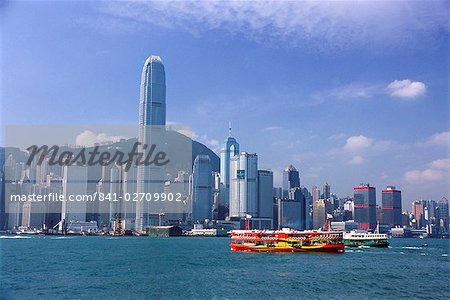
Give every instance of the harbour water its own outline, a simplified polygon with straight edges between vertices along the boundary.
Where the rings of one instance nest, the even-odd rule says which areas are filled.
[[[391,248],[348,249],[342,254],[308,253],[277,254],[273,253],[236,253],[229,250],[230,238],[199,238],[191,237],[169,238],[157,238],[78,236],[1,236],[0,241],[0,262],[1,274],[0,299],[119,299],[185,299],[189,298],[204,299],[256,299],[267,298],[290,299],[398,299],[403,298],[446,299],[450,296],[449,283],[450,269],[449,240],[429,239],[391,239]],[[428,246],[422,247],[425,242]]]

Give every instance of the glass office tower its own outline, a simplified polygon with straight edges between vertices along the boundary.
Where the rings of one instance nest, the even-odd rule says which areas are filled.
[[[151,55],[147,59],[144,64],[141,77],[139,109],[139,126],[138,141],[141,143],[138,151],[142,153],[147,153],[150,149],[144,149],[142,145],[150,145],[161,140],[161,135],[165,131],[166,117],[166,95],[165,72],[164,66],[160,57]],[[162,170],[154,167],[139,165],[137,171],[137,193],[161,192],[163,189],[163,177]],[[149,213],[160,212],[162,208],[156,207],[155,203],[145,203],[138,201],[136,204],[136,212],[135,229],[140,232],[145,225],[150,225],[144,220],[149,220]]]
[[[376,192],[375,187],[372,187],[368,184],[362,184],[359,186],[354,188],[354,218],[358,225],[358,229],[369,230],[374,230],[376,226]]]

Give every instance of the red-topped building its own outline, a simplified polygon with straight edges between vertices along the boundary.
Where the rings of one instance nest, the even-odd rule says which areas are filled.
[[[394,186],[389,186],[384,190],[382,190],[382,200],[383,220],[383,224],[388,225],[392,228],[392,227],[401,226],[402,224],[402,214],[401,195],[401,191],[396,189]]]
[[[358,229],[369,230],[374,230],[376,226],[376,192],[375,187],[372,187],[368,184],[360,184],[360,186],[354,187],[354,219],[358,224]]]

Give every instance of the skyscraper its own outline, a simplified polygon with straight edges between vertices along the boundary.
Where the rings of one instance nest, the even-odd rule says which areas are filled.
[[[313,186],[312,189],[312,201],[315,201],[320,199],[320,190],[317,186]]]
[[[371,229],[371,230],[375,229],[376,225],[376,192],[375,187],[372,187],[368,184],[360,184],[360,186],[354,188],[354,219],[358,224],[358,228],[366,230]]]
[[[448,201],[444,196],[442,199],[438,201],[438,211],[439,229],[440,233],[448,233],[449,231],[449,206]]]
[[[283,227],[287,227],[298,230],[304,230],[304,227],[302,219],[302,203],[299,201],[295,201],[287,199],[278,199],[278,229],[282,229]]]
[[[311,213],[313,200],[312,199],[312,195],[305,186],[300,189],[304,197],[305,207],[305,229],[310,229],[312,228],[312,224]]]
[[[326,200],[322,199],[318,199],[313,202],[313,229],[317,229],[321,228],[325,225],[326,219]]]
[[[86,195],[87,191],[87,166],[80,166],[73,165],[69,166],[63,166],[63,181],[62,186],[64,198],[68,200],[70,195]],[[61,209],[61,220],[68,224],[71,222],[86,222],[86,201],[63,201]],[[62,230],[65,223],[61,222],[59,230]]]
[[[257,166],[257,155],[243,152],[238,155],[231,158],[230,163],[230,214],[229,212],[230,217],[244,217],[248,214],[257,216],[258,210],[258,196],[257,177],[258,173]]]
[[[330,185],[328,183],[325,183],[324,187],[323,185],[323,196],[322,198],[326,200],[330,198],[331,194],[330,189]]]
[[[390,226],[391,228],[397,226],[402,226],[402,215],[401,194],[401,190],[396,190],[394,186],[389,186],[384,190],[382,190],[382,201],[383,219],[383,223]]]
[[[414,220],[413,224],[416,229],[420,229],[425,225],[424,222],[424,201],[418,200],[417,200],[412,203],[412,213],[414,217],[413,222]]]
[[[212,208],[213,198],[213,189],[211,161],[209,155],[197,155],[194,161],[193,171],[192,194],[192,220],[202,222],[206,219],[211,219]]]
[[[144,64],[141,77],[139,109],[139,127],[138,140],[141,144],[138,151],[142,153],[146,152],[141,145],[150,145],[154,139],[154,129],[147,126],[165,126],[166,122],[166,95],[165,72],[164,66],[160,57],[151,55],[147,59]],[[137,172],[137,193],[144,193],[151,192],[150,183],[154,183],[162,180],[162,174],[159,174],[161,170],[154,169],[151,171],[149,166],[139,165]],[[144,218],[144,213],[149,213],[148,202],[145,209],[142,202],[138,201],[136,204],[136,214],[135,227],[137,231],[142,230]]]
[[[139,125],[166,125],[166,95],[165,72],[164,66],[160,57],[151,55],[146,60],[143,67],[141,78],[139,112]]]
[[[301,187],[300,186],[300,180],[299,173],[296,168],[292,165],[289,165],[283,172],[283,196],[284,198],[288,198],[289,191],[293,188]]]
[[[273,172],[265,170],[258,170],[258,177],[257,181],[258,185],[258,217],[263,218],[268,218],[273,219]]]
[[[227,214],[230,204],[229,194],[230,184],[230,159],[235,156],[239,154],[239,145],[235,138],[232,137],[231,132],[231,125],[229,131],[229,136],[224,142],[221,149],[220,158],[220,180],[221,186],[220,190],[218,214],[220,219],[224,219]]]

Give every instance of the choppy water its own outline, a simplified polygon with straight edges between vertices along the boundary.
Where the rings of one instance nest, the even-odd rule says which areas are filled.
[[[449,286],[450,276],[449,240],[420,239],[391,239],[391,249],[348,249],[342,254],[302,253],[281,254],[253,253],[235,253],[229,251],[229,238],[199,238],[191,237],[169,238],[103,237],[69,237],[29,236],[24,238],[0,237],[1,271],[0,299],[107,299],[146,299],[165,298],[170,299],[203,298],[256,299],[267,298],[290,299],[395,299],[404,298],[449,299],[450,291]],[[429,247],[420,247],[426,242]]]

